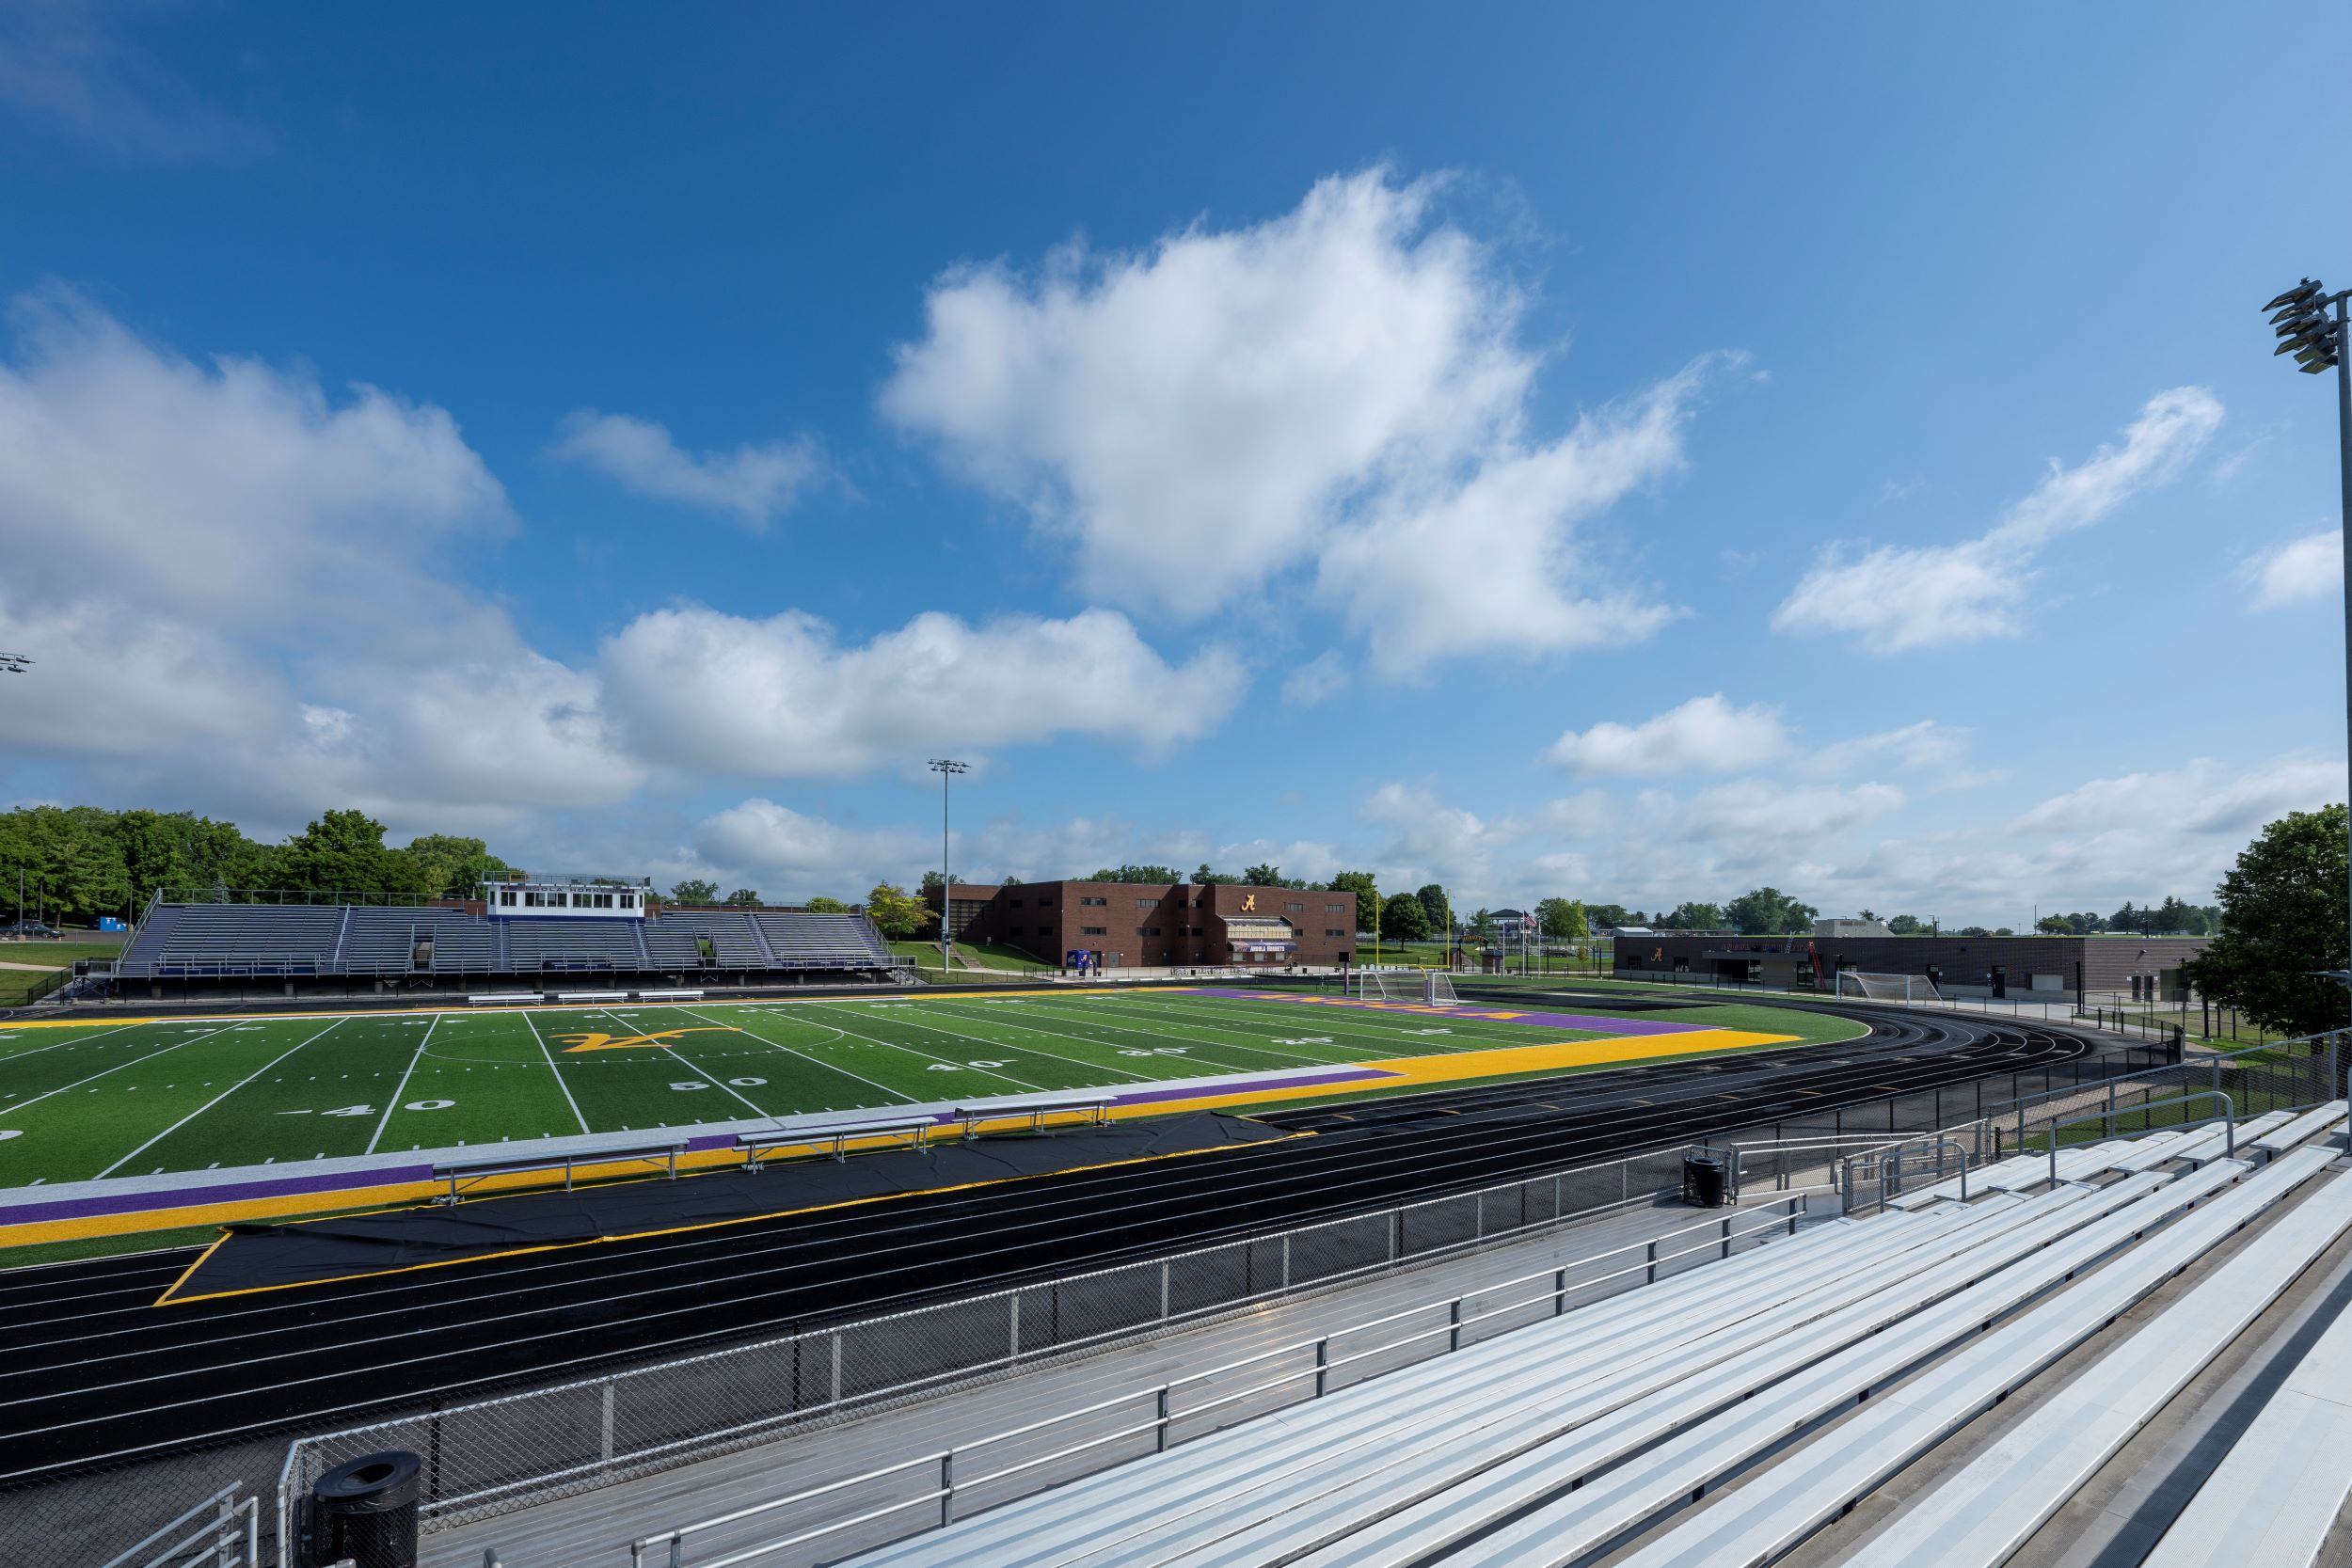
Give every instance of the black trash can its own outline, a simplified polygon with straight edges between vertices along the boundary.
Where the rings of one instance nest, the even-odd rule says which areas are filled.
[[[1683,1201],[1690,1206],[1711,1208],[1724,1206],[1726,1195],[1726,1172],[1724,1161],[1711,1155],[1692,1153],[1685,1155],[1683,1163]]]
[[[420,1457],[411,1451],[392,1450],[357,1458],[327,1472],[315,1484],[312,1495],[316,1530],[310,1560],[315,1564],[337,1563],[348,1559],[361,1568],[415,1568],[419,1558]]]

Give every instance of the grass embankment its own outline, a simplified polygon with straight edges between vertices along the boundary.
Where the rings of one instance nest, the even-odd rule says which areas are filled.
[[[969,969],[1027,972],[1051,970],[1057,967],[1022,950],[1005,944],[956,942],[952,944],[953,967],[947,972],[951,974]],[[905,959],[914,967],[936,978],[940,973],[940,951],[937,942],[900,941],[888,942],[892,955]]]
[[[56,941],[36,940],[0,940],[0,966],[33,966],[28,968],[0,967],[0,1007],[23,1005],[36,986],[47,986],[54,978],[53,971],[70,968],[76,961],[86,959],[112,960],[120,955],[120,940],[90,937]]]

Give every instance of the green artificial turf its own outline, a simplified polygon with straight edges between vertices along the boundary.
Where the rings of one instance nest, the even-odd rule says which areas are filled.
[[[303,1017],[187,1018],[57,1028],[0,1025],[0,1187],[505,1144],[594,1132],[645,1132],[829,1111],[862,1110],[1261,1071],[1599,1037],[1464,1016],[1323,1006],[1162,990],[997,998],[936,993],[887,999]],[[1703,1007],[1638,1016],[1821,1040],[1860,1031],[1845,1021],[1759,1006]]]

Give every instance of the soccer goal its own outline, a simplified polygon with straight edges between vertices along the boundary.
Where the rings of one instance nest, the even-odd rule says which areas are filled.
[[[1358,972],[1355,977],[1355,993],[1359,999],[1427,1006],[1454,1006],[1459,1001],[1450,977],[1442,973],[1413,970],[1395,971],[1369,969]]]
[[[1925,976],[1896,974],[1876,974],[1851,970],[1840,970],[1836,977],[1837,994],[1879,1002],[1911,1004],[1916,1002],[1938,1002],[1942,999],[1934,984]]]

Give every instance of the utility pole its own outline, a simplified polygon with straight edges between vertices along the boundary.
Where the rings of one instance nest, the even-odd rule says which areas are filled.
[[[952,777],[969,771],[968,764],[949,759],[932,759],[927,766],[941,774],[943,783],[943,839],[941,926],[940,938],[943,981],[947,977],[951,960],[950,917],[952,905],[952,878],[949,863],[948,791]]]
[[[2341,538],[2344,548],[2348,768],[2352,768],[2352,358],[2346,352],[2352,341],[2347,325],[2347,299],[2352,297],[2352,289],[2329,293],[2319,281],[2306,277],[2294,288],[2280,294],[2264,307],[2280,341],[2273,356],[2293,353],[2298,371],[2314,375],[2332,368],[2336,372],[2339,433]],[[2346,903],[2347,934],[2352,936],[2352,902]],[[2347,775],[2347,803],[2352,805],[2352,775]]]

